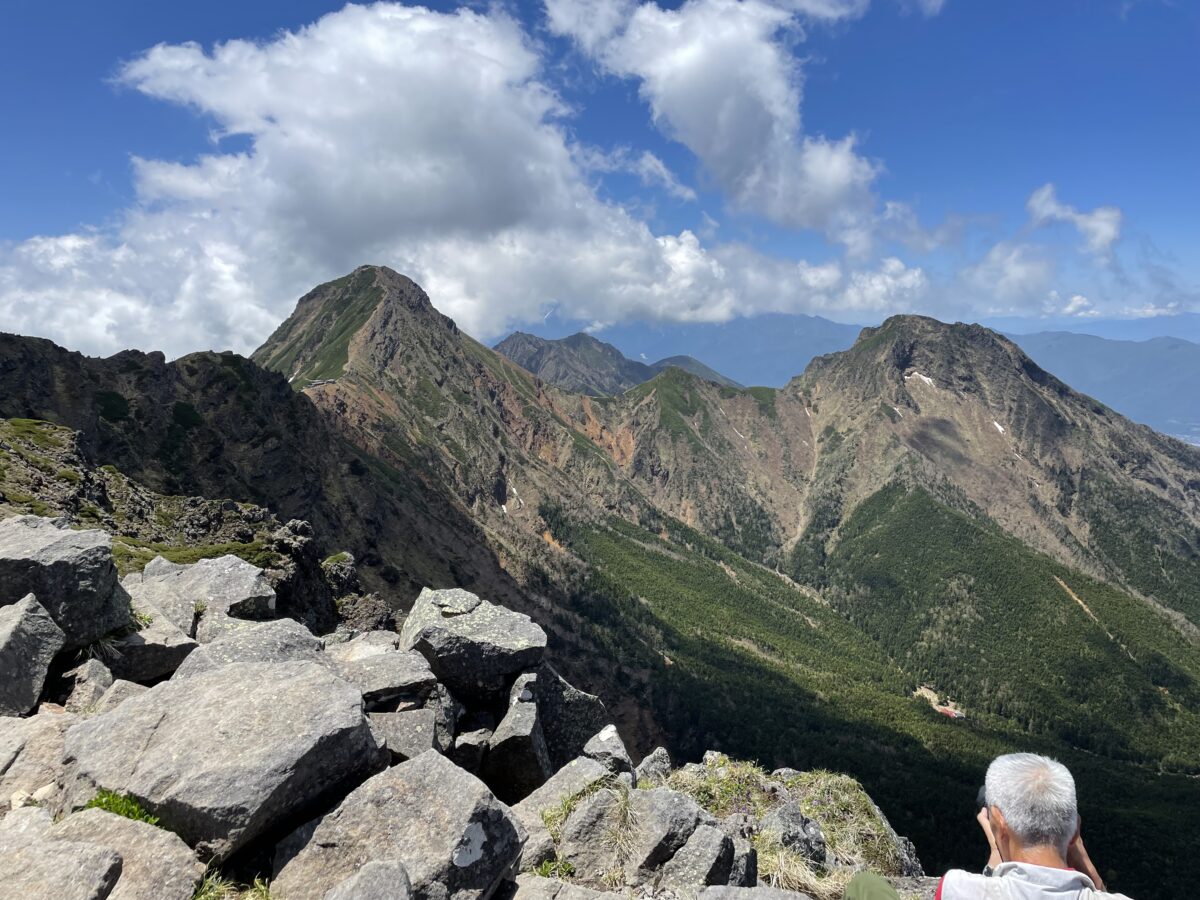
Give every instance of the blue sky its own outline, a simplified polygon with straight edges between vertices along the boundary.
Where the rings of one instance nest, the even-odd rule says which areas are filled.
[[[1200,8],[1157,0],[691,0],[686,4],[604,0],[358,7],[316,2],[184,4],[10,0],[0,14],[0,117],[0,329],[44,335],[87,352],[160,347],[175,355],[195,348],[254,348],[309,286],[366,262],[386,263],[419,279],[438,306],[484,340],[545,319],[596,327],[634,321],[707,322],[771,312],[816,314],[843,321],[872,322],[895,312],[1085,327],[1094,320],[1157,315],[1162,334],[1172,334],[1172,312],[1200,311],[1200,152]]]

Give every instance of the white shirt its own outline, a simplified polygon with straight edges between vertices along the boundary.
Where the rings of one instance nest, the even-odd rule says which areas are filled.
[[[944,878],[937,896],[941,900],[1131,900],[1124,895],[1097,891],[1089,878],[1081,872],[1040,866],[1019,862],[1006,862],[996,867],[991,877],[958,870],[950,870]]]

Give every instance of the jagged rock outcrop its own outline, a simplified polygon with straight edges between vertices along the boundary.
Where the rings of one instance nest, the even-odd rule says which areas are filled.
[[[43,700],[35,716],[0,716],[0,879],[29,896],[134,900],[190,900],[206,865],[273,879],[276,900],[553,898],[557,900],[602,900],[616,887],[676,900],[688,900],[709,885],[759,885],[755,840],[764,834],[820,872],[842,863],[835,845],[813,852],[821,830],[803,805],[803,773],[784,773],[778,781],[714,752],[676,771],[661,748],[642,762],[635,782],[633,764],[615,725],[595,726],[605,707],[544,664],[545,634],[533,621],[464,591],[426,591],[406,631],[319,636],[271,607],[274,594],[260,569],[230,556],[183,566],[159,559],[128,581],[137,616],[107,664],[93,658],[79,663],[54,621],[31,597],[0,608],[0,623],[35,621],[50,639],[17,662],[21,714]],[[887,866],[904,871],[907,848],[869,801],[875,838],[894,849]],[[707,808],[729,794],[721,780],[737,784],[759,816]],[[79,562],[81,576],[104,567],[93,557]],[[78,608],[98,608],[83,589]],[[50,696],[65,698],[71,712],[46,701]],[[570,754],[570,761],[555,769],[554,754]],[[43,686],[47,666],[62,674]],[[93,580],[95,592],[113,587]]]
[[[404,865],[416,900],[437,900],[446,896],[471,900],[489,898],[517,861],[524,836],[509,809],[497,801],[482,783],[439,754],[430,752],[376,775],[347,796],[337,808],[321,819],[301,850],[282,867],[274,886],[284,900],[319,900],[366,862],[397,860]]]

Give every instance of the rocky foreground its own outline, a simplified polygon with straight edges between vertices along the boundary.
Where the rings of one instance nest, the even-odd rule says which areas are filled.
[[[489,897],[558,900],[627,896],[673,898],[838,898],[853,871],[867,867],[894,877],[914,897],[931,894],[915,855],[853,779],[824,772],[764,771],[713,752],[676,770],[662,748],[635,765],[599,699],[573,688],[545,662],[546,633],[527,617],[460,590],[425,590],[397,631],[356,631],[345,622],[321,638],[292,618],[278,618],[276,592],[262,570],[232,555],[180,565],[158,558],[119,581],[109,534],[31,515],[0,521],[0,883],[4,896],[33,900],[218,900],[240,896],[281,900],[484,900]]]

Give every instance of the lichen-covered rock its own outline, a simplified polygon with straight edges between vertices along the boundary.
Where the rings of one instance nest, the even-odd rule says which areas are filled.
[[[71,679],[72,687],[65,704],[67,711],[77,713],[89,713],[94,711],[101,697],[113,683],[114,679],[110,669],[98,660],[90,659],[65,674]]]
[[[160,556],[152,560],[141,573],[131,573],[122,582],[136,607],[153,615],[162,614],[177,628],[201,643],[206,643],[244,623],[237,620],[259,620],[272,618],[276,607],[276,594],[263,570],[231,555],[184,565],[172,563]]]
[[[672,763],[668,751],[662,747],[657,747],[648,755],[642,761],[637,767],[635,772],[638,783],[644,781],[654,784],[664,781],[672,772]]]
[[[390,651],[360,658],[351,662],[335,663],[335,671],[344,679],[359,689],[368,710],[396,709],[396,703],[405,702],[411,705],[423,705],[437,684],[429,663],[421,654],[413,652]]]
[[[111,668],[117,677],[128,681],[145,684],[171,676],[199,645],[161,613],[150,614],[150,621],[137,630],[119,639],[116,643],[117,654],[111,661]]]
[[[0,608],[0,716],[18,716],[29,712],[36,704],[44,686],[51,661],[64,645],[64,634],[49,613],[31,593],[18,601]]]
[[[446,684],[456,695],[466,699],[485,698],[505,690],[511,678],[520,672],[536,668],[541,661],[546,645],[546,633],[527,616],[490,603],[462,590],[425,590],[418,597],[401,630],[400,645],[402,649],[415,649],[425,656],[439,681]]]
[[[517,678],[510,692],[508,710],[491,738],[481,771],[481,776],[501,800],[511,804],[519,801],[545,782],[551,773],[551,765],[542,732],[536,697],[539,685],[537,673],[525,673]]]
[[[14,603],[33,593],[65,635],[65,648],[78,649],[130,623],[129,597],[118,585],[110,535],[98,530],[72,530],[62,521],[29,516],[19,516],[0,521],[0,607]]]
[[[591,738],[584,746],[581,755],[594,759],[599,762],[615,775],[625,772],[632,773],[634,769],[629,755],[615,725],[608,724]]]
[[[240,662],[310,662],[324,665],[327,659],[322,655],[323,643],[299,623],[291,619],[279,619],[267,622],[247,623],[244,627],[223,634],[191,653],[180,665],[172,678],[184,679],[230,664]]]
[[[305,661],[284,663],[235,663],[179,681],[167,681],[105,713],[74,726],[66,737],[66,758],[72,774],[69,799],[74,806],[83,805],[99,788],[131,795],[207,859],[222,860],[260,834],[304,814],[311,806],[356,783],[379,766],[381,755],[362,710],[360,692],[322,667]]]
[[[407,872],[401,863],[393,861],[373,861],[364,865],[353,875],[325,894],[323,900],[412,900],[412,891]]]
[[[687,842],[664,866],[660,885],[688,892],[704,886],[728,884],[734,859],[734,849],[732,841],[719,827],[703,824],[697,827]]]
[[[272,888],[283,900],[320,900],[364,864],[375,861],[399,861],[407,871],[415,900],[471,900],[489,897],[517,861],[525,835],[509,809],[497,800],[482,782],[437,753],[429,752],[370,778],[321,819],[301,849],[280,869]]]
[[[728,886],[715,886],[706,888],[699,894],[699,900],[814,900],[811,896],[807,894],[765,886],[742,887]]]
[[[580,755],[585,744],[611,720],[601,699],[576,688],[569,683],[548,663],[544,662],[538,671],[539,688],[537,701],[546,744],[552,767],[558,769]]]
[[[59,784],[63,775],[64,740],[67,730],[79,720],[77,716],[43,706],[36,715],[28,718],[0,717],[0,813],[9,808],[13,795],[24,795],[45,803],[57,797]]]
[[[551,778],[512,808],[513,813],[529,835],[523,849],[520,864],[522,870],[532,868],[553,857],[555,850],[553,838],[545,823],[544,815],[561,808],[562,804],[586,796],[611,779],[611,773],[597,761],[582,756],[559,769]]]
[[[74,813],[53,826],[45,835],[51,840],[62,840],[108,848],[117,852],[122,862],[120,877],[108,900],[191,900],[197,882],[203,874],[204,868],[189,847],[174,833],[147,823],[128,819],[99,809],[91,809]]]

